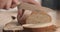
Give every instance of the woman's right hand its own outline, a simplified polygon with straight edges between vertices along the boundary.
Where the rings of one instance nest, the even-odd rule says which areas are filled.
[[[26,18],[29,14],[31,12],[26,12],[25,14],[23,13],[27,10],[23,9],[18,9],[18,12],[17,19],[20,24],[25,24],[26,22]],[[40,4],[34,0],[20,0],[23,2],[36,5],[39,6]]]

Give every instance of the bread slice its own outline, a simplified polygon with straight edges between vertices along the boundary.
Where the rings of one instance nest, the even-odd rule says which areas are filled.
[[[23,29],[23,28],[20,24],[19,26],[17,22],[12,22],[14,21],[11,22],[6,24],[3,29],[3,32],[16,32],[24,30]]]

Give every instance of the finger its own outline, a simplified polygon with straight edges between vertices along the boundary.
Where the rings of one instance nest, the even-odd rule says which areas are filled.
[[[6,5],[6,9],[9,9],[11,7],[12,1],[13,0],[8,0]]]
[[[17,5],[21,3],[17,0],[12,0],[14,5],[15,3]]]
[[[26,20],[28,16],[33,12],[31,11],[25,10],[23,15],[19,20],[19,22],[21,25],[26,23]]]
[[[3,9],[4,7],[4,5],[2,4],[0,4],[0,9]]]
[[[30,14],[31,16],[32,11],[26,10],[25,10],[21,18],[21,20],[25,20]]]
[[[18,9],[18,14],[21,18],[24,12],[23,9]]]
[[[16,4],[12,4],[11,7],[11,8],[15,8],[17,5]]]
[[[6,2],[2,1],[0,3],[0,9],[3,9],[5,5],[5,3]]]
[[[24,13],[22,9],[18,9],[18,12],[17,19],[20,24],[22,24],[24,23],[20,21],[24,21],[24,19],[22,20],[21,18],[23,13]]]
[[[23,9],[18,9],[18,18],[21,18],[24,13]]]
[[[19,0],[12,0],[12,3],[11,8],[13,8],[20,4],[21,3],[17,1]]]

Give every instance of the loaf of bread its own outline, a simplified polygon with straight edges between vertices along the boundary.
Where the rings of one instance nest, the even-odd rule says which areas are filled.
[[[18,17],[19,20],[18,23],[23,24],[34,24],[45,23],[52,22],[52,19],[50,15],[44,12],[38,12],[34,11],[26,10],[21,18]],[[21,21],[21,19],[22,19],[22,20]]]
[[[28,24],[35,24],[46,23],[53,21],[52,20],[51,16],[46,13],[42,12],[37,12],[33,11],[29,17],[27,17],[26,22]]]

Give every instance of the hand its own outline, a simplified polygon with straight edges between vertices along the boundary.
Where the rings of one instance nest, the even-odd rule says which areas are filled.
[[[25,13],[26,10],[20,9],[18,9],[18,13],[17,18],[18,21],[21,25],[26,23],[26,20],[27,16],[31,15],[29,13],[31,12],[27,12]],[[39,5],[39,3],[34,0],[20,0],[23,2],[36,5]]]
[[[8,9],[12,7],[13,8],[18,4],[18,0],[0,0],[0,9]]]
[[[28,10],[25,11],[24,9],[20,9],[18,12],[17,19],[19,24],[24,25],[22,24],[26,24],[26,21],[27,17],[31,15],[32,11]]]

